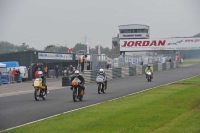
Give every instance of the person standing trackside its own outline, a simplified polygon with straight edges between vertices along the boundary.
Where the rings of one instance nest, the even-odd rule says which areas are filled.
[[[13,81],[12,72],[11,67],[8,72],[9,79],[9,83],[12,83]]]
[[[178,68],[179,66],[180,58],[178,54],[176,54],[176,62]]]
[[[0,70],[0,85],[2,85],[1,80],[2,74]]]
[[[44,68],[44,76],[47,77],[48,69],[47,64]]]
[[[58,77],[59,69],[57,64],[56,66],[55,69],[55,75],[57,79]]]
[[[13,81],[16,81],[16,73],[17,75],[15,68],[13,68],[12,73]]]
[[[85,71],[84,70],[85,57],[86,59],[87,57],[87,55],[84,55],[81,59],[80,61],[81,65],[81,72]]]

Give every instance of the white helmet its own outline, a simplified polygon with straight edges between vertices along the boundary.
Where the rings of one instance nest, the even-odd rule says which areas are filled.
[[[148,67],[150,67],[150,64],[148,64]]]
[[[41,71],[38,72],[38,76],[40,79],[43,75],[43,72]]]
[[[99,74],[104,74],[104,70],[102,69],[100,69],[99,72]]]
[[[76,75],[74,76],[79,76],[79,71],[77,69],[74,74]]]

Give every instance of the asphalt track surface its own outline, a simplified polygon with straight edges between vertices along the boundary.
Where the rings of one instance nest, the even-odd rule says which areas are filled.
[[[173,82],[179,80],[195,76],[200,74],[200,65],[193,65],[191,66],[169,70],[168,71],[156,72],[154,74],[154,78],[152,82],[147,82],[144,75],[133,76],[124,78],[115,79],[108,82],[108,88],[105,94],[97,94],[97,87],[95,83],[86,84],[86,91],[82,101],[78,102],[73,102],[72,95],[72,91],[68,88],[63,89],[51,90],[45,101],[41,100],[42,101],[35,101],[34,98],[33,92],[26,94],[13,95],[13,96],[0,97],[0,131],[17,126],[34,121],[55,115],[61,113],[72,110],[104,101],[109,100],[123,96],[129,94],[145,90],[154,87]]]

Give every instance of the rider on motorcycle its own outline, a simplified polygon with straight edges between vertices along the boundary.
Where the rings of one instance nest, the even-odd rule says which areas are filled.
[[[74,79],[74,78],[78,78],[81,82],[80,85],[82,88],[84,92],[85,90],[85,86],[84,85],[85,81],[82,75],[80,75],[78,70],[77,69],[74,73],[74,75],[75,76],[71,77],[71,84]],[[71,85],[70,89],[72,90],[73,88]]]
[[[151,65],[149,63],[145,70],[145,74],[148,70],[149,71],[152,73],[152,80],[153,78],[153,67],[149,66]],[[147,75],[146,73],[146,77],[147,79]]]
[[[103,69],[99,69],[99,74],[97,76],[101,75],[102,76],[104,77],[105,88],[107,89],[107,77]]]
[[[47,88],[46,81],[46,77],[44,76],[42,71],[39,71],[38,74],[38,78],[42,78],[42,85],[46,87],[45,93],[47,93],[45,94],[49,93],[48,89]]]

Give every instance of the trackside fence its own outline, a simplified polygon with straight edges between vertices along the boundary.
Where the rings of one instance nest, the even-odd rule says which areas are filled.
[[[145,67],[146,69],[147,65],[134,65],[136,66],[128,67],[119,67],[104,69],[105,72],[107,76],[107,79],[110,80],[118,78],[127,77],[132,76],[145,74]],[[153,67],[154,71],[163,71],[172,69],[177,68],[177,64],[176,61],[172,61],[174,62],[160,63],[155,63],[150,65]],[[84,76],[86,83],[88,83],[94,81],[95,81],[96,77],[98,73],[98,70],[86,70],[81,74]]]

